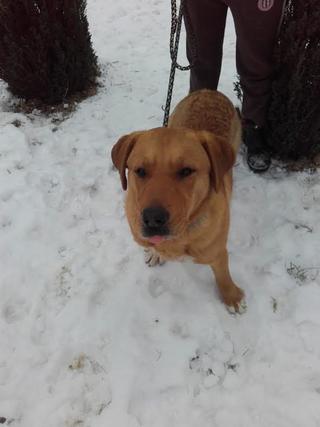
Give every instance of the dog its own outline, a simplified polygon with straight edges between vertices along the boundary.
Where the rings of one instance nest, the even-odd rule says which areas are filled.
[[[229,99],[219,91],[201,90],[190,94],[177,105],[170,117],[168,127],[133,132],[120,138],[113,147],[111,155],[113,163],[119,172],[123,190],[128,188],[125,205],[126,214],[132,234],[136,242],[145,248],[147,252],[146,262],[152,266],[165,260],[182,259],[189,256],[197,263],[209,265],[213,270],[222,300],[231,312],[243,313],[246,308],[243,291],[233,281],[229,273],[227,245],[229,222],[230,199],[232,188],[232,169],[241,140],[241,123],[238,113]]]

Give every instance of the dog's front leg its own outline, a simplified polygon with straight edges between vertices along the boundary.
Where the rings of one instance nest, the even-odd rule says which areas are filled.
[[[246,305],[244,297],[244,292],[240,288],[236,286],[232,279],[230,275],[228,261],[228,253],[226,249],[218,254],[215,258],[213,262],[211,262],[211,267],[215,275],[216,280],[221,296],[229,311],[233,313],[237,312],[241,314],[246,311]]]

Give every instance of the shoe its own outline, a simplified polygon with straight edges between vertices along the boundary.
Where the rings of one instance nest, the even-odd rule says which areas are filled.
[[[269,168],[271,163],[271,157],[269,152],[268,152],[264,129],[256,125],[251,122],[244,124],[243,133],[244,143],[247,148],[246,158],[248,166],[253,172],[258,173],[266,172]]]

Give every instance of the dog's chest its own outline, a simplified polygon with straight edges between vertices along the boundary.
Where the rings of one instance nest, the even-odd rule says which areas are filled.
[[[186,250],[185,246],[183,245],[175,245],[167,243],[167,244],[160,245],[154,249],[164,258],[170,260],[178,260],[180,261],[189,256],[189,254]]]
[[[157,247],[156,250],[162,258],[169,260],[173,260],[181,262],[196,262],[196,260],[194,256],[190,254],[188,248],[182,245],[178,247]]]

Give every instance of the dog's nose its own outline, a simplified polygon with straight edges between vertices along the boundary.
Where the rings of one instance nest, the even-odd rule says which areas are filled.
[[[165,209],[162,207],[151,207],[144,209],[142,213],[142,220],[145,227],[156,229],[159,229],[166,225],[169,219],[169,212]]]

